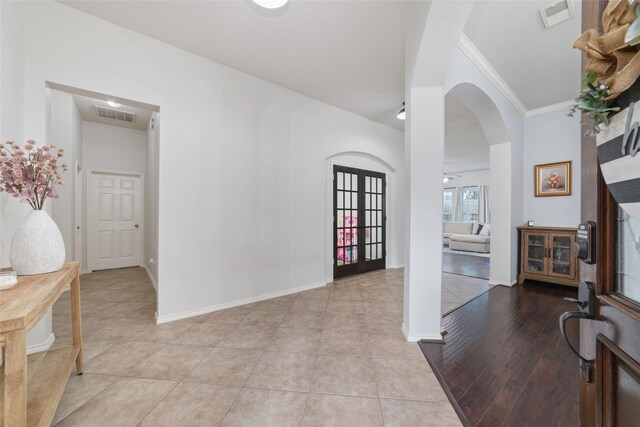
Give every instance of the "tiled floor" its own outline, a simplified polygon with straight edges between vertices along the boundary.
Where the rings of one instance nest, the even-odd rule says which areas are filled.
[[[447,314],[485,292],[487,292],[491,287],[488,280],[454,274],[443,273],[442,311],[443,316]]]
[[[429,426],[460,425],[460,421],[417,345],[405,341],[401,333],[402,270],[385,270],[342,280],[322,288],[161,325],[154,324],[155,292],[141,268],[92,273],[81,277],[85,355],[85,375],[72,374],[54,420],[58,426],[187,426],[191,425],[222,426],[325,426]],[[57,346],[71,342],[68,293],[54,306],[53,319]],[[474,287],[467,283],[454,288],[462,293]]]

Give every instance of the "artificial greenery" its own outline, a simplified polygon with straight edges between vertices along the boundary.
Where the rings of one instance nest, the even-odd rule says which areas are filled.
[[[619,107],[609,108],[609,101],[606,100],[609,94],[609,88],[603,84],[597,85],[598,74],[593,72],[587,72],[582,79],[581,90],[575,100],[576,104],[572,108],[568,115],[571,117],[579,110],[586,114],[592,121],[592,126],[586,131],[585,135],[592,136],[596,136],[601,130],[600,125],[608,126],[611,113],[619,111]]]

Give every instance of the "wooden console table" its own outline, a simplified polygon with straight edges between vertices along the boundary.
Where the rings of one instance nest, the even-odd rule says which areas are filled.
[[[83,373],[79,268],[78,262],[66,263],[61,271],[52,273],[30,276],[19,276],[17,286],[0,292],[0,347],[3,347],[3,370],[0,374],[0,389],[4,388],[3,399],[4,407],[0,414],[0,425],[7,427],[40,426],[50,426],[75,360],[78,375]],[[71,284],[71,311],[73,339],[73,346],[47,351],[37,363],[37,369],[27,373],[26,341],[28,332],[32,329],[63,293],[67,284]]]

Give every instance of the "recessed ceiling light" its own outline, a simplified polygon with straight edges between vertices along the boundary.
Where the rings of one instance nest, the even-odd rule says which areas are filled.
[[[122,106],[122,105],[114,101],[109,100],[108,102],[107,100],[107,104],[113,108],[118,108]]]
[[[253,2],[262,7],[269,9],[276,9],[281,7],[285,5],[288,1],[289,0],[253,0]]]

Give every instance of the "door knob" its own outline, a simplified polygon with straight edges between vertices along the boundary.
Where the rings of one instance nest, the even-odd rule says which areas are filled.
[[[135,228],[139,228],[139,224],[135,224]]]

